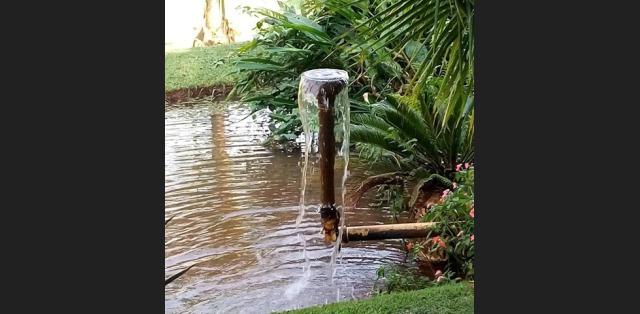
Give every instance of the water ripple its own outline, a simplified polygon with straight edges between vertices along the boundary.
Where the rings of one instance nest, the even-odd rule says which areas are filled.
[[[175,216],[165,228],[165,257],[166,277],[196,263],[190,271],[165,288],[165,310],[169,313],[265,313],[336,301],[335,286],[340,287],[340,299],[361,298],[369,293],[376,275],[376,270],[382,263],[398,263],[405,259],[398,241],[350,243],[342,247],[342,262],[336,269],[335,281],[331,282],[328,265],[333,248],[322,241],[319,215],[313,206],[309,206],[299,227],[307,242],[307,253],[312,267],[309,278],[303,278],[304,259],[295,223],[299,207],[301,159],[300,151],[292,152],[268,149],[259,145],[268,135],[268,119],[266,115],[257,114],[257,122],[250,118],[241,120],[250,113],[247,109],[240,108],[223,112],[213,105],[200,105],[192,107],[170,110],[165,113],[165,206],[166,218]],[[346,213],[348,225],[390,223],[390,213],[367,209],[358,209]],[[307,190],[307,204],[318,203],[318,175],[309,175]],[[364,176],[363,169],[355,160],[351,169],[350,184]],[[294,298],[286,298],[286,292],[297,290],[301,292]],[[318,173],[314,163],[310,163],[311,173]],[[339,183],[336,187],[337,200],[341,192]],[[336,167],[339,172],[340,162],[336,159]]]

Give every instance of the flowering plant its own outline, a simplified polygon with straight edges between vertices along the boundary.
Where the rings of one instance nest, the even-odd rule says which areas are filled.
[[[474,207],[474,167],[469,164],[460,164],[456,168],[454,187],[443,192],[439,203],[431,207],[422,218],[423,221],[429,221],[438,223],[433,233],[437,233],[438,237],[431,237],[429,250],[443,250],[446,257],[447,263],[447,270],[461,277],[473,277],[474,237],[474,220],[475,216]]]

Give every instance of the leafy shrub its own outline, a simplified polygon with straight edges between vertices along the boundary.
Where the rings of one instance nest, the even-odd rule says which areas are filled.
[[[443,242],[433,241],[431,246],[427,248],[431,253],[443,246],[447,261],[447,270],[456,275],[462,277],[473,277],[474,239],[474,168],[468,164],[464,165],[458,165],[455,174],[454,188],[451,190],[445,190],[442,197],[442,202],[431,207],[422,218],[423,221],[429,221],[436,222],[437,226],[434,232],[438,234],[438,239]]]
[[[360,47],[363,42],[360,36],[349,31],[373,14],[378,6],[373,3],[342,0],[307,0],[302,3],[302,11],[297,14],[295,8],[281,4],[283,13],[265,9],[248,10],[261,18],[257,24],[257,37],[239,49],[240,57],[235,64],[238,70],[246,75],[237,82],[233,93],[241,96],[242,100],[250,105],[254,111],[269,109],[273,121],[271,138],[278,141],[285,141],[294,138],[302,132],[297,110],[297,90],[301,73],[307,70],[318,68],[334,68],[347,70],[350,78],[351,113],[367,112],[366,104],[362,100],[365,93],[372,102],[381,99],[383,94],[395,91],[408,82],[407,69],[411,68],[410,58],[400,49]],[[419,43],[413,43],[408,52],[422,51]]]
[[[406,291],[422,289],[434,286],[453,282],[456,280],[451,279],[451,274],[447,273],[437,280],[431,280],[411,269],[395,265],[383,265],[377,269],[377,278],[373,288],[376,293],[388,293],[402,291]]]

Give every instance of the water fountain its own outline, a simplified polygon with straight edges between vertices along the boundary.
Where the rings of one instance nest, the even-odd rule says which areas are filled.
[[[300,116],[305,134],[306,145],[305,154],[305,167],[308,160],[312,133],[318,133],[319,164],[321,188],[321,195],[320,212],[325,241],[336,242],[341,237],[339,226],[343,215],[342,208],[336,206],[334,186],[334,167],[336,135],[341,138],[342,146],[340,153],[344,159],[344,170],[342,182],[343,198],[344,205],[344,185],[348,176],[349,122],[348,75],[346,71],[333,69],[318,69],[304,72],[301,77],[298,99]],[[301,195],[301,215],[304,211],[304,195]],[[303,170],[303,186],[305,182],[306,171]],[[336,124],[341,127],[336,129]]]
[[[348,74],[345,70],[331,69],[316,69],[304,72],[301,76],[298,95],[299,113],[305,136],[304,163],[302,169],[301,191],[299,211],[296,223],[296,229],[303,220],[306,208],[305,197],[307,178],[307,168],[315,134],[317,134],[317,147],[319,155],[320,201],[318,208],[320,213],[322,230],[325,241],[334,245],[329,268],[330,275],[333,282],[336,260],[339,255],[342,242],[370,240],[425,237],[433,227],[432,223],[345,227],[346,217],[345,218],[346,181],[348,177],[349,156],[350,108],[348,93]],[[303,234],[299,232],[305,263],[302,277],[285,292],[288,298],[294,298],[308,282],[310,275],[310,264],[306,249],[306,240]],[[336,204],[334,184],[334,170],[336,151],[336,142],[341,142],[341,148],[337,154],[343,158],[344,165],[341,183],[341,205]],[[340,288],[336,289],[337,299],[340,300]]]
[[[349,150],[349,116],[348,75],[346,71],[335,69],[317,69],[303,72],[300,82],[298,97],[299,111],[305,134],[305,159],[303,170],[302,191],[298,221],[302,220],[305,208],[304,197],[306,182],[306,170],[313,133],[318,133],[318,143],[321,189],[320,215],[325,240],[329,242],[336,242],[336,254],[339,249],[341,242],[371,240],[426,237],[429,232],[434,227],[434,223],[417,223],[368,226],[345,227],[344,211],[346,194],[345,184],[348,176]],[[334,191],[334,165],[336,137],[341,138],[342,145],[339,154],[344,158],[344,168],[342,180],[342,206],[336,206]]]

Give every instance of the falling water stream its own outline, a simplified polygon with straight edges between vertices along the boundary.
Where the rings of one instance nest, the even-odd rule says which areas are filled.
[[[346,219],[345,210],[346,184],[348,176],[349,156],[349,124],[350,108],[348,96],[348,75],[346,71],[334,69],[317,69],[303,73],[300,80],[298,97],[299,111],[304,132],[305,144],[305,154],[302,172],[302,180],[299,215],[296,223],[296,227],[303,220],[306,207],[305,200],[307,167],[314,137],[319,131],[320,123],[318,113],[320,106],[326,106],[334,113],[336,122],[336,141],[342,142],[338,155],[343,157],[343,173],[341,183],[341,206],[337,206],[340,219],[340,226],[332,254],[328,271],[333,284],[336,268],[336,260],[340,255],[341,241]],[[340,88],[333,100],[324,90],[329,82]],[[302,281],[291,287],[304,284],[308,278],[310,271],[307,265],[303,271]],[[302,253],[306,260],[306,241],[301,233]],[[336,287],[337,300],[340,300],[340,288]],[[333,158],[336,156],[318,156],[318,158]]]

